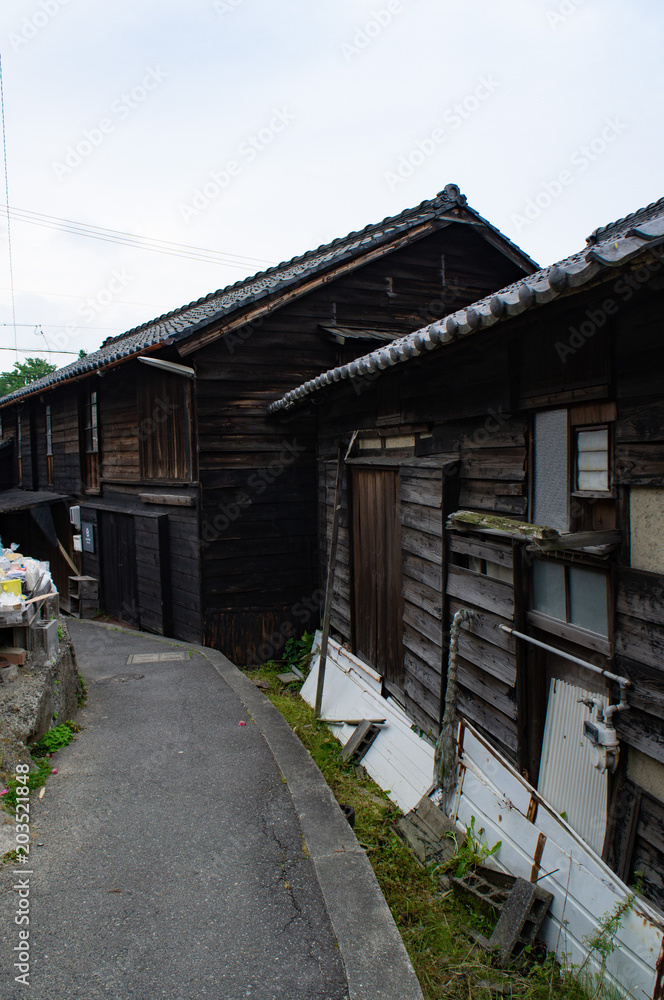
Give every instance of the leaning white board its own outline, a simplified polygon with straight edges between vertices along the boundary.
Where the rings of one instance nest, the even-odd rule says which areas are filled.
[[[422,796],[430,791],[432,786],[434,749],[433,745],[412,728],[412,722],[392,698],[384,698],[381,694],[381,677],[374,670],[334,641],[330,639],[326,663],[321,714],[323,718],[340,719],[383,718],[387,720],[361,762],[371,776],[399,807],[405,813],[414,808]],[[301,695],[312,707],[315,703],[319,663],[320,633],[316,633],[314,644],[311,670],[301,690]],[[331,726],[343,746],[355,731],[353,725]]]

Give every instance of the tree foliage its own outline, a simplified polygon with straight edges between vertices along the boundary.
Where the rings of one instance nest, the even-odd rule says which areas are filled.
[[[13,370],[0,373],[0,398],[14,391],[38,380],[56,370],[56,366],[40,358],[28,358],[23,362],[15,361]]]

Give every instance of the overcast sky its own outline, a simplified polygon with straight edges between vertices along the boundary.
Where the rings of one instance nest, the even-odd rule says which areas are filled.
[[[9,204],[20,212],[10,223],[18,348],[46,358],[63,365],[81,348],[92,351],[106,339],[255,272],[433,197],[449,182],[458,184],[472,206],[543,265],[580,249],[590,231],[664,195],[660,64],[664,8],[654,0],[290,0],[2,0],[0,19]],[[222,253],[228,263],[186,259],[35,225],[36,215]],[[0,210],[0,346],[0,371],[15,361],[6,214]]]

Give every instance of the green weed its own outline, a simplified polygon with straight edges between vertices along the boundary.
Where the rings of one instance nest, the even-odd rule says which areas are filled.
[[[54,753],[71,742],[76,732],[80,731],[80,727],[75,723],[70,720],[65,723],[52,728],[42,737],[30,746],[30,752],[33,758],[38,759]]]

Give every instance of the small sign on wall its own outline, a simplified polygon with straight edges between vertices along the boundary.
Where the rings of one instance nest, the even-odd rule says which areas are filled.
[[[82,547],[83,551],[93,553],[95,552],[94,524],[90,522],[82,522],[81,526],[82,538]]]

